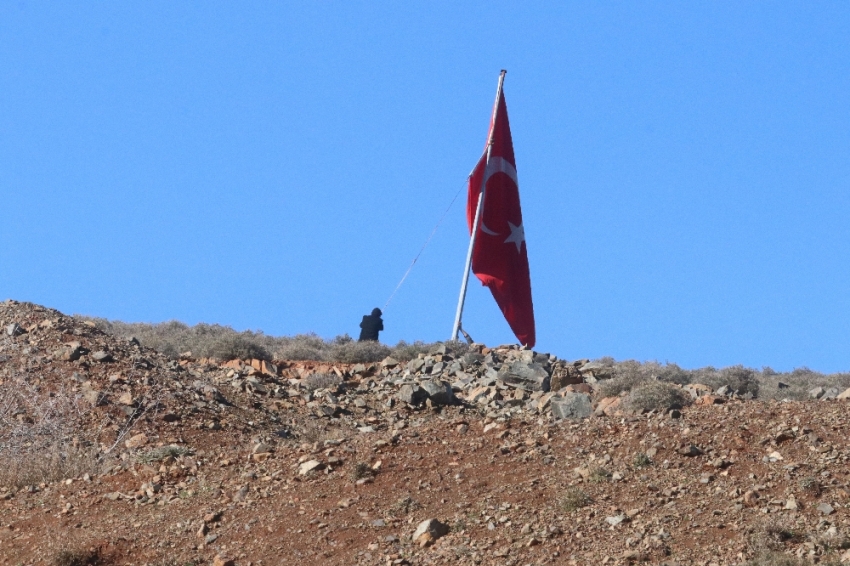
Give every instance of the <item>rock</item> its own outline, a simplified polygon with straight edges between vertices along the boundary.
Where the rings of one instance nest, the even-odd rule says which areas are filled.
[[[213,561],[212,566],[235,566],[235,562],[233,560],[229,560],[224,558],[220,555],[216,555]]]
[[[457,403],[457,400],[452,389],[448,383],[436,380],[422,382],[421,387],[426,393],[432,404],[439,405],[452,405]]]
[[[113,362],[114,360],[113,356],[108,352],[102,350],[96,352],[92,355],[92,359],[97,362],[104,363]]]
[[[822,387],[816,387],[808,391],[808,394],[810,398],[814,399],[818,399],[822,397],[826,390]]]
[[[83,388],[82,395],[85,400],[93,406],[102,406],[107,404],[107,399],[105,395],[100,391],[88,388]]]
[[[416,358],[409,361],[407,365],[407,369],[414,374],[420,372],[425,364],[424,360],[421,358]]]
[[[80,342],[71,342],[56,350],[53,358],[65,361],[77,361],[85,352],[85,351]]]
[[[605,521],[613,527],[618,525],[622,523],[627,519],[626,515],[621,515],[606,517]]]
[[[836,399],[841,392],[837,387],[831,387],[826,390],[821,398],[825,400],[830,399]]]
[[[744,505],[748,507],[755,507],[758,503],[759,496],[757,492],[753,490],[749,490],[743,494],[743,499]]]
[[[842,400],[846,400],[850,399],[850,388],[849,388],[844,391],[838,395],[837,394],[836,399]]]
[[[703,451],[693,444],[688,444],[680,447],[677,451],[681,455],[689,457],[694,457],[703,454]]]
[[[510,386],[529,391],[549,391],[550,387],[550,379],[548,373],[540,364],[517,361],[509,364],[504,364],[498,374],[498,379]]]
[[[404,384],[399,390],[395,396],[402,402],[412,405],[419,405],[425,402],[428,397],[428,392],[418,385],[416,384]]]
[[[705,395],[711,394],[712,390],[709,386],[703,384],[697,383],[692,383],[684,386],[685,391],[686,391],[695,399],[699,398]]]
[[[597,362],[589,362],[582,365],[577,370],[586,377],[591,376],[598,380],[607,379],[612,377],[612,368],[601,363]]]
[[[430,355],[444,355],[448,352],[447,351],[445,344],[440,343],[431,348],[429,352]]]
[[[784,508],[787,510],[796,510],[798,509],[798,505],[795,498],[793,497],[789,497],[791,498],[787,499]]]
[[[397,366],[398,366],[399,362],[395,359],[391,357],[387,357],[381,362],[381,366],[385,368],[393,368]]]
[[[118,399],[118,403],[123,405],[130,406],[135,406],[135,401],[132,395],[129,391],[122,394]]]
[[[233,502],[241,502],[245,501],[249,492],[248,486],[242,486],[235,492],[232,498]]]
[[[413,535],[413,542],[422,546],[428,546],[438,539],[445,535],[450,531],[449,526],[436,519],[427,519],[419,524]]]
[[[816,508],[822,515],[831,515],[834,511],[833,507],[827,503],[819,503]]]
[[[570,384],[565,387],[565,391],[570,392],[575,392],[587,394],[593,396],[594,390],[592,386],[588,384],[584,383],[578,383],[576,384]]]
[[[561,363],[557,363],[552,370],[550,381],[550,391],[557,391],[566,386],[574,384],[579,384],[583,382],[581,375],[577,372],[573,366],[566,366]]]
[[[252,454],[263,453],[268,453],[272,451],[272,447],[266,443],[260,442],[252,446]]]
[[[303,463],[299,466],[298,471],[299,475],[305,476],[314,471],[320,470],[325,466],[317,460],[310,460]]]
[[[145,433],[140,433],[133,436],[125,441],[125,446],[129,449],[136,449],[142,447],[148,443],[148,438]]]
[[[622,397],[607,397],[600,400],[594,412],[598,416],[604,415],[609,416],[613,416],[621,409],[622,401]]]
[[[279,368],[274,364],[263,359],[260,363],[259,371],[263,374],[270,377],[276,377],[279,373]]]
[[[728,396],[732,394],[734,392],[731,387],[727,385],[723,385],[715,391],[715,395],[722,396]]]
[[[574,393],[568,392],[562,397],[553,397],[550,401],[552,415],[557,419],[571,418],[572,419],[586,418],[590,416],[592,412],[592,407],[589,395],[581,393]]]
[[[12,323],[7,325],[5,329],[8,336],[15,337],[23,334],[27,332],[25,329],[16,323]]]

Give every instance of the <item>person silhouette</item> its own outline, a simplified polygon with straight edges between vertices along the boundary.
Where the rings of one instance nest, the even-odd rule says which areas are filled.
[[[382,318],[381,319],[382,312],[378,307],[372,310],[371,315],[364,315],[360,324],[361,331],[358,341],[379,341],[379,332],[384,329]]]

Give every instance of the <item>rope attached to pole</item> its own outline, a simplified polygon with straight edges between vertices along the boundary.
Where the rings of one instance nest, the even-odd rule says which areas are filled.
[[[386,310],[391,301],[410,273],[417,261],[429,244],[439,227],[442,223],[460,194],[467,186],[463,185],[454,196],[446,209],[432,230],[430,234],[421,248],[410,264],[400,281],[387,300],[382,310]]]

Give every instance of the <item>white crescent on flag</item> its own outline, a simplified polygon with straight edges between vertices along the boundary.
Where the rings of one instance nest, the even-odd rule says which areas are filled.
[[[514,166],[504,158],[497,156],[492,156],[487,164],[483,184],[486,186],[487,181],[495,174],[500,172],[508,175],[513,181],[518,189],[518,179],[517,172]],[[482,218],[481,225],[481,230],[487,235],[497,236],[501,233],[489,229],[484,223]],[[512,230],[512,237],[514,232],[515,226]]]

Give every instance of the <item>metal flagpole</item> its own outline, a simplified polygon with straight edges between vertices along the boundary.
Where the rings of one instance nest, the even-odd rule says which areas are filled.
[[[456,341],[461,326],[462,312],[464,306],[472,258],[478,230],[479,221],[483,211],[487,179],[486,170],[489,163],[496,123],[496,119],[499,101],[501,95],[504,79],[507,71],[503,69],[500,73],[495,101],[491,121],[491,129],[486,151],[485,169],[479,194],[465,266],[457,309],[451,336],[451,341]]]

